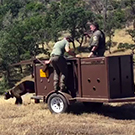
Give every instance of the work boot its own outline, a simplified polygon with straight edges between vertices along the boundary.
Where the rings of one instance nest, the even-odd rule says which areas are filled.
[[[58,85],[55,90],[54,88],[55,92],[57,92],[61,89],[60,88]]]
[[[65,93],[70,94],[68,89],[66,88],[68,87],[65,87],[60,90]]]

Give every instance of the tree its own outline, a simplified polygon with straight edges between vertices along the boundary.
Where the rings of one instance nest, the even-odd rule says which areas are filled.
[[[135,43],[135,18],[134,20],[135,16],[135,0],[124,0],[123,3],[125,7],[125,17],[128,22],[133,22],[133,29],[131,29],[127,30],[128,34],[132,37],[133,42]],[[120,48],[131,49],[133,54],[134,54],[135,44],[134,44],[123,43],[119,44],[118,48]]]
[[[123,0],[123,4],[125,9],[125,15],[127,22],[128,25],[132,23],[130,22],[135,22],[135,0]]]
[[[118,48],[119,49],[129,49],[133,52],[131,53],[134,54],[135,45],[133,44],[123,43],[119,43]]]
[[[114,35],[115,30],[118,29],[122,28],[124,25],[124,24],[126,21],[124,12],[120,9],[117,10],[109,11],[107,16],[106,29],[106,36],[110,37],[109,38],[108,43],[109,51],[111,54],[110,48],[112,44],[112,38]]]
[[[9,82],[10,80],[9,81],[10,72],[9,74],[10,65],[14,63],[20,62],[22,60],[28,59],[32,57],[34,51],[37,55],[39,52],[39,45],[42,41],[43,43],[44,27],[45,25],[43,24],[45,19],[45,15],[41,14],[44,10],[46,8],[41,3],[37,3],[32,1],[33,2],[28,3],[27,6],[23,7],[19,7],[19,10],[13,10],[11,13],[11,9],[7,7],[12,3],[8,3],[10,4],[8,5],[5,4],[7,8],[4,8],[7,10],[4,10],[4,14],[2,14],[1,21],[2,30],[0,32],[0,36],[3,38],[0,38],[0,59],[1,57],[0,63],[0,67],[4,76],[4,77],[7,81],[5,82]],[[21,65],[20,67],[21,71],[22,71]]]
[[[73,38],[73,41],[75,41],[76,40],[80,43],[80,47],[82,44],[84,35],[84,31],[86,31],[86,24],[88,20],[92,20],[93,16],[92,17],[92,12],[90,11],[86,11],[85,8],[84,3],[80,0],[73,0],[75,1],[69,0],[61,0],[61,6],[60,4],[61,14],[59,20],[60,18],[60,24],[62,27],[62,29],[69,32]],[[74,42],[73,42],[73,46],[75,49],[75,45]],[[81,41],[79,41],[80,37],[81,39]]]
[[[60,35],[61,37],[60,32],[62,31],[61,26],[59,22],[59,19],[61,15],[60,12],[60,3],[58,2],[52,2],[51,1],[50,6],[47,11],[46,14],[46,19],[45,17],[46,24],[45,28],[46,28],[50,38],[49,39],[53,41],[57,41],[59,37]]]

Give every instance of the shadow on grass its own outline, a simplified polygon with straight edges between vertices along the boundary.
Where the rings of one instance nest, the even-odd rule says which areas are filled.
[[[119,106],[112,106],[108,104],[104,104],[100,107],[94,107],[86,106],[82,103],[77,103],[73,104],[71,107],[70,105],[70,109],[69,113],[76,114],[76,115],[80,115],[84,113],[95,113],[100,115],[107,116],[112,118],[124,120],[124,119],[131,120],[135,120],[135,103],[131,104],[130,103],[126,104],[123,104]]]

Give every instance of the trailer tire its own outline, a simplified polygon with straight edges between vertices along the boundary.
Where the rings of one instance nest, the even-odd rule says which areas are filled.
[[[54,114],[62,113],[66,112],[68,109],[68,104],[66,99],[63,95],[54,93],[51,95],[50,95],[47,102],[49,110],[52,112],[50,113],[56,113]]]

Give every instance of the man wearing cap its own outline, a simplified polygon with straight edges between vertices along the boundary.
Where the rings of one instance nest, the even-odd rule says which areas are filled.
[[[100,30],[99,29],[99,25],[96,23],[91,23],[90,25],[90,29],[92,33],[92,35],[90,39],[90,55],[89,53],[88,57],[100,57],[104,56],[105,48],[105,34]]]
[[[52,65],[54,69],[54,90],[57,91],[60,89],[62,90],[60,91],[66,91],[66,87],[67,79],[68,70],[66,60],[64,57],[64,53],[66,52],[70,55],[75,56],[75,53],[74,52],[70,50],[69,42],[72,42],[72,38],[69,36],[68,36],[63,39],[55,43],[55,44],[51,53],[49,63],[51,62]],[[59,85],[59,77],[60,79],[60,86]],[[61,78],[60,78],[60,74],[61,74]]]

